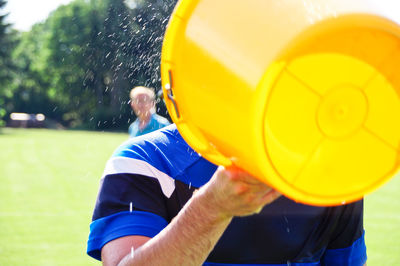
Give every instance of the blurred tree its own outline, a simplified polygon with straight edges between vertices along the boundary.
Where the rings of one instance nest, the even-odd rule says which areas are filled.
[[[114,127],[114,125],[126,128],[131,115],[130,109],[127,103],[129,99],[128,95],[131,85],[127,76],[129,72],[129,63],[133,58],[129,57],[129,52],[132,47],[131,37],[133,33],[134,26],[130,12],[123,0],[105,0],[106,7],[105,16],[102,25],[102,29],[101,33],[96,40],[103,54],[99,61],[103,63],[102,75],[104,85],[102,89],[103,102],[102,114],[109,117],[100,123],[105,127]],[[101,120],[101,116],[98,116],[99,120]],[[96,123],[99,125],[99,121]]]
[[[92,41],[93,34],[91,30],[96,29],[99,19],[95,17],[98,13],[92,12],[91,7],[86,1],[75,1],[68,5],[62,6],[52,13],[46,23],[49,28],[49,33],[46,37],[44,45],[48,49],[48,53],[44,55],[46,59],[46,72],[49,77],[50,83],[48,90],[50,96],[57,106],[63,113],[62,121],[72,127],[77,126],[85,122],[85,118],[90,115],[91,111],[96,107],[96,99],[93,95],[92,90],[86,86],[84,81],[87,74],[91,69],[90,61],[84,56]]]
[[[130,0],[135,4],[132,12],[133,22],[135,22],[135,30],[132,36],[133,48],[131,51],[133,53],[135,60],[131,64],[132,76],[136,82],[138,81],[146,86],[152,87],[157,89],[161,89],[160,65],[162,41],[163,41],[164,33],[170,16],[177,1],[178,0],[156,0],[152,1],[146,0]]]
[[[128,54],[129,66],[129,71],[127,77],[132,85],[142,85],[154,88],[157,94],[161,93],[161,78],[160,74],[161,50],[164,34],[166,28],[171,14],[176,4],[177,0],[124,0],[131,11],[132,22],[134,30],[131,36]],[[167,110],[162,100],[159,98],[157,101],[157,112],[164,116],[169,117]]]
[[[46,58],[48,75],[50,75],[52,94],[59,108],[64,110],[63,121],[73,127],[84,125],[94,128],[119,128],[126,124],[130,116],[127,102],[130,83],[124,76],[126,72],[126,60],[125,51],[131,30],[129,26],[130,20],[128,11],[122,0],[108,1],[89,1],[77,0],[70,4],[57,9],[46,22],[50,29],[45,46],[49,49]]]
[[[6,99],[12,96],[12,93],[9,87],[9,84],[12,79],[12,72],[15,68],[11,58],[11,53],[16,44],[17,40],[17,36],[15,31],[11,31],[10,24],[6,23],[5,19],[8,14],[0,15],[0,127],[5,125],[4,119],[7,113],[5,106],[6,102]],[[4,8],[7,2],[4,0],[0,0],[0,11]]]
[[[47,61],[46,63],[45,57],[48,51],[44,46],[44,40],[48,30],[44,24],[37,24],[32,27],[31,31],[20,34],[20,41],[18,45],[14,50],[12,54],[12,58],[17,70],[12,72],[13,78],[9,88],[13,95],[6,102],[6,106],[8,113],[12,111],[31,113],[44,113],[49,117],[59,120],[61,117],[59,112],[54,112],[55,106],[49,94],[50,81],[49,76],[45,74]]]
[[[133,86],[144,85],[160,90],[160,60],[162,40],[169,16],[175,4],[175,0],[156,1],[144,0],[75,0],[69,4],[60,7],[52,13],[44,23],[35,25],[30,32],[21,35],[21,42],[14,53],[13,57],[21,73],[14,76],[12,84],[13,95],[8,108],[24,112],[42,112],[47,116],[58,120],[71,127],[83,127],[95,129],[104,129],[117,128],[126,130],[130,121],[135,118],[128,104],[130,90]],[[161,101],[157,106],[165,111],[165,107]]]

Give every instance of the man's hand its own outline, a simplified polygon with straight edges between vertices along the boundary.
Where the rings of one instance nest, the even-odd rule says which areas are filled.
[[[274,201],[280,194],[244,171],[237,168],[225,169],[221,166],[215,173],[209,182],[197,191],[167,227],[154,237],[150,239],[143,236],[129,236],[108,242],[102,249],[102,256],[104,265],[123,265],[202,265],[229,224],[234,216],[245,216],[259,212],[265,205]],[[135,250],[134,257],[131,252],[133,246]]]
[[[263,207],[278,198],[281,194],[255,178],[246,172],[238,168],[234,167],[229,168],[219,167],[209,182],[202,189],[208,200],[208,207],[220,214],[222,217],[241,216],[246,216],[260,212]]]

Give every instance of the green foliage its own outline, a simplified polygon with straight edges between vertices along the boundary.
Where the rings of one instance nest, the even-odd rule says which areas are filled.
[[[12,79],[12,73],[15,69],[11,56],[11,53],[17,42],[17,32],[10,30],[10,25],[4,21],[8,14],[3,14],[5,15],[0,15],[0,127],[5,125],[4,119],[7,112],[6,109],[6,99],[11,96],[11,92],[9,86]],[[3,0],[0,0],[0,11],[6,6],[7,1]]]
[[[11,97],[8,98],[7,103],[7,108],[10,112],[12,111],[32,113],[44,113],[49,117],[57,119],[60,119],[60,114],[56,115],[52,112],[55,107],[48,94],[48,89],[50,86],[50,79],[46,74],[46,56],[49,52],[44,45],[44,40],[47,33],[45,25],[41,24],[38,24],[33,27],[31,31],[21,34],[19,44],[13,52],[13,61],[17,67],[18,71],[13,72],[13,79],[10,85]]]
[[[48,51],[46,58],[46,72],[50,79],[50,89],[48,93],[49,96],[62,113],[62,121],[70,126],[75,126],[88,121],[88,117],[98,106],[92,88],[87,86],[85,82],[86,75],[93,72],[93,68],[90,60],[86,56],[92,47],[90,45],[95,37],[92,31],[99,27],[101,21],[101,17],[97,17],[99,13],[93,12],[93,7],[86,2],[82,1],[75,1],[69,5],[60,7],[49,18],[45,23],[50,29],[44,44]]]
[[[12,56],[19,70],[13,75],[9,92],[10,96],[5,104],[7,113],[13,111],[33,113],[42,113],[61,122],[66,126],[78,128],[103,129],[127,129],[134,116],[128,104],[130,88],[139,85],[144,85],[160,90],[160,58],[163,35],[175,1],[130,1],[134,6],[128,7],[125,0],[75,0],[69,4],[60,7],[52,13],[44,23],[35,25],[30,32],[21,34],[19,43]],[[162,115],[166,114],[165,106],[160,100],[157,107]]]

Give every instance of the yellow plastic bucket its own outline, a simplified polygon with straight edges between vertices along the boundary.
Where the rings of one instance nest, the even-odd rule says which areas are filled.
[[[184,0],[179,2],[169,22],[163,45],[161,67],[163,91],[168,110],[183,137],[195,150],[214,163],[227,166],[233,163],[249,172],[295,201],[315,205],[336,205],[357,200],[375,189],[399,171],[400,158],[400,27],[375,6],[364,0],[282,0],[276,1],[254,0],[239,1],[225,0]]]

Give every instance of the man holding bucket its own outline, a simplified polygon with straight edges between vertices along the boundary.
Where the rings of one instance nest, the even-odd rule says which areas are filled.
[[[400,127],[396,126],[400,112],[398,97],[400,84],[394,72],[398,67],[400,29],[369,1],[310,1],[308,6],[301,1],[204,1],[180,1],[167,28],[163,44],[161,75],[167,108],[176,124],[129,141],[117,149],[105,168],[93,216],[87,251],[90,256],[103,261],[104,265],[323,265],[364,265],[367,259],[363,225],[363,196],[399,170],[398,149]],[[288,196],[283,196],[246,172],[236,168],[224,168],[216,166],[231,158],[242,159],[234,162],[269,182]],[[318,203],[318,207],[295,202],[287,197],[308,203]],[[227,95],[221,88],[229,88],[231,94]],[[243,156],[234,152],[243,147]],[[217,105],[222,98],[224,105]],[[243,108],[244,101],[250,105]]]
[[[240,169],[234,168],[224,169],[209,162],[187,145],[174,124],[165,128],[140,137],[131,139],[117,149],[105,168],[91,224],[87,251],[90,256],[102,261],[104,265],[363,265],[366,261],[366,251],[363,226],[363,200],[349,204],[333,207],[318,207],[305,205],[292,201]]]

